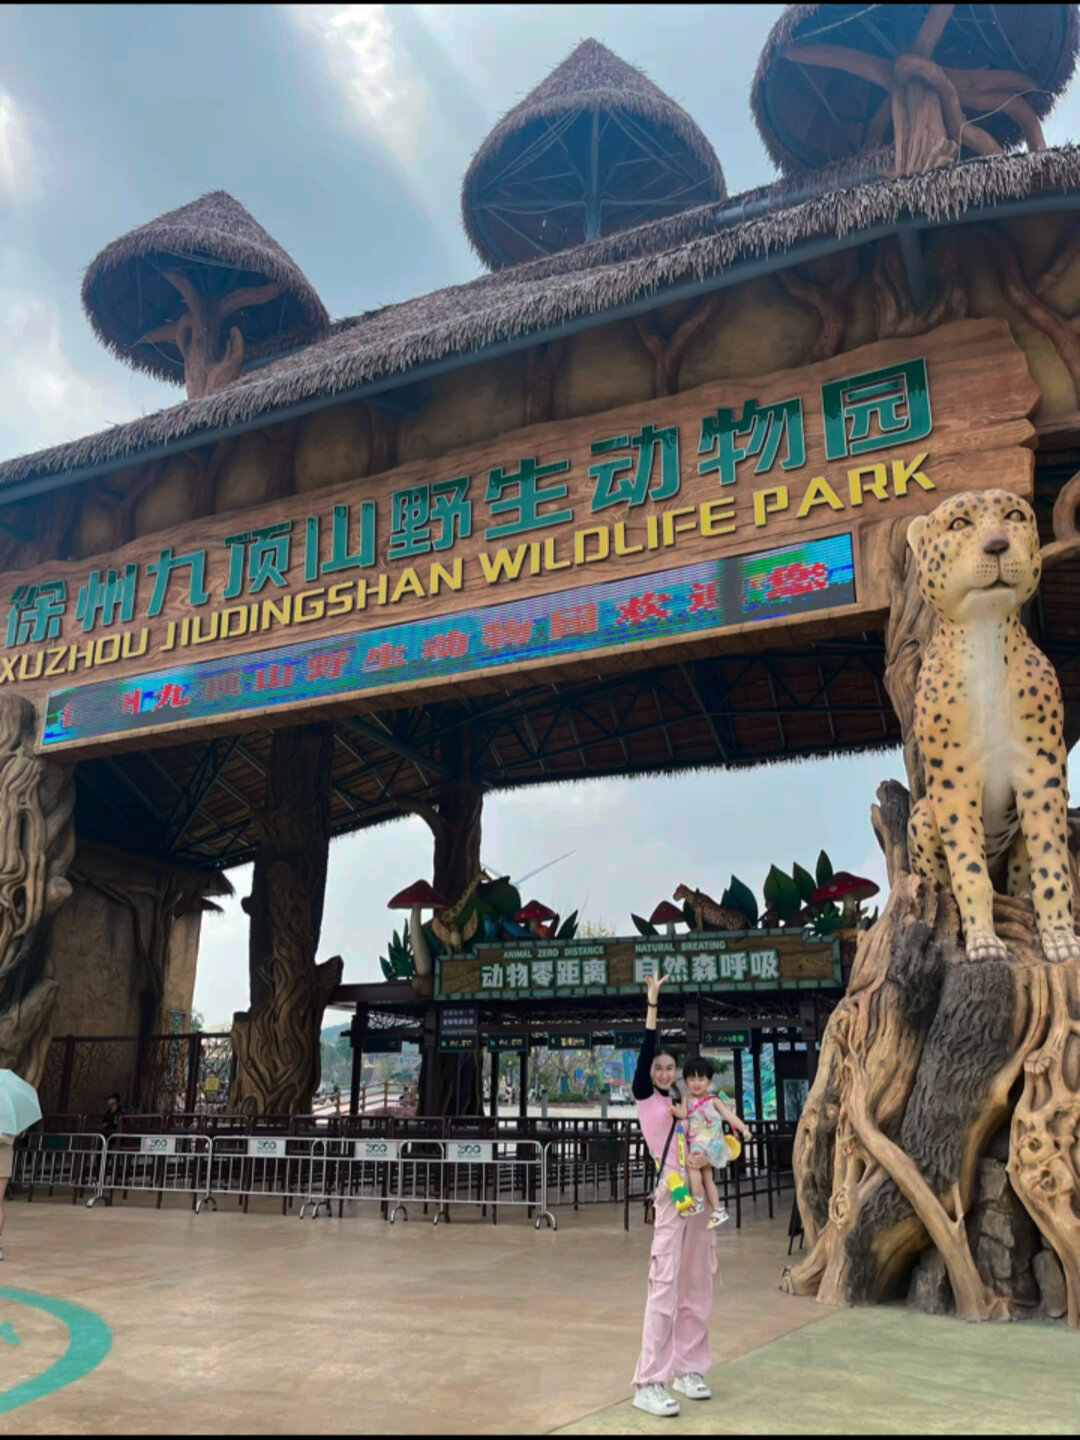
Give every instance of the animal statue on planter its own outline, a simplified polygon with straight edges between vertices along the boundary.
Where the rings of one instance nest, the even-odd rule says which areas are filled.
[[[1080,874],[1070,843],[1062,694],[1050,663],[1030,641],[1019,618],[1052,551],[1040,552],[1032,507],[1007,491],[952,496],[925,519],[898,523],[888,541],[890,602],[885,681],[901,723],[910,790],[893,780],[879,786],[871,822],[887,861],[890,891],[882,917],[859,940],[846,993],[827,1021],[816,1074],[796,1135],[793,1169],[808,1253],[784,1274],[782,1288],[832,1304],[888,1301],[910,1283],[909,1302],[972,1320],[1018,1318],[1038,1311],[1080,1329],[1080,1160],[1075,1142],[1080,1106],[1080,946],[1074,933]]]
[[[911,811],[909,842],[913,870],[952,889],[960,911],[968,960],[1004,960],[1008,950],[993,928],[994,885],[1011,895],[1031,894],[1043,954],[1052,961],[1080,958],[1080,940],[1075,933],[1067,838],[1067,782],[1061,689],[1050,661],[1033,643],[1020,620],[1021,607],[1037,590],[1042,567],[1035,514],[1028,502],[1002,489],[955,496],[911,522],[907,537],[916,557],[920,591],[939,619],[922,662],[916,693],[915,730],[924,763],[927,793]]]

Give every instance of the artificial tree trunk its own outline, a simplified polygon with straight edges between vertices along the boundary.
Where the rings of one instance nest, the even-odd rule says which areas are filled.
[[[37,719],[33,706],[15,694],[0,695],[0,1068],[12,1069],[36,1086],[40,1082],[51,1037],[52,1014],[59,986],[46,972],[45,951],[50,919],[72,892],[65,875],[74,853],[74,783],[72,769],[38,759],[34,753]]]
[[[250,1009],[234,1015],[233,1044],[237,1067],[232,1108],[243,1114],[307,1114],[320,1077],[320,1031],[324,1010],[342,975],[342,959],[336,956],[316,966],[315,959],[321,928],[328,859],[333,733],[328,724],[280,729],[273,733],[264,807],[254,815],[258,836],[251,895],[242,903],[250,918],[249,965],[251,993]]]
[[[171,944],[177,920],[192,912],[218,908],[207,896],[232,894],[232,885],[218,872],[194,869],[148,858],[143,859],[101,847],[77,848],[68,872],[71,880],[84,889],[95,891],[129,914],[139,1011],[137,1086],[128,1099],[142,1114],[159,1110],[163,1095],[176,1088],[168,1081],[169,1051],[150,1044],[151,1037],[165,1033],[168,1027],[165,1005]]]
[[[470,727],[464,725],[442,736],[439,760],[453,772],[440,783],[436,807],[415,806],[434,836],[433,887],[443,895],[456,901],[474,881],[480,869],[483,786],[471,772],[473,741]],[[456,1079],[461,1114],[482,1114],[481,1070],[476,1056],[461,1054],[442,1055],[437,1053],[423,1062],[435,1064],[435,1114],[448,1114],[454,1105]],[[425,1076],[421,1075],[419,1094],[425,1094]]]
[[[1047,962],[1042,955],[1030,900],[994,896],[994,926],[1009,948],[1007,961],[974,964],[966,960],[955,901],[945,888],[910,872],[907,855],[907,791],[895,781],[880,787],[872,821],[889,863],[890,894],[885,913],[860,942],[847,993],[827,1023],[816,1080],[798,1128],[795,1151],[796,1190],[809,1249],[804,1259],[784,1274],[784,1289],[835,1304],[885,1301],[904,1291],[916,1259],[931,1246],[941,1260],[956,1313],[964,1319],[1007,1319],[1036,1313],[1037,1296],[1021,1296],[1012,1278],[1020,1266],[1000,1264],[972,1221],[987,1203],[986,1184],[994,1175],[992,1141],[1008,1126],[1008,1181],[1064,1275],[1069,1324],[1080,1325],[1080,1169],[1075,1152],[1080,1109],[1080,962]],[[1028,1241],[1015,1224],[995,1235],[996,1246],[1006,1251]],[[1075,856],[1070,857],[1075,899],[1080,904]]]

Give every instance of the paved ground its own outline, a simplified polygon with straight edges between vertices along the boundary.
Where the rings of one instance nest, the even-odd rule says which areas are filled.
[[[493,1229],[476,1218],[435,1227],[418,1219],[388,1227],[371,1210],[350,1218],[301,1222],[275,1213],[156,1211],[141,1205],[86,1209],[58,1203],[10,1202],[0,1277],[0,1416],[0,1431],[36,1434],[262,1433],[638,1433],[644,1431],[735,1433],[1080,1433],[1080,1335],[1045,1325],[974,1327],[893,1310],[836,1311],[778,1293],[786,1249],[786,1223],[761,1220],[719,1232],[722,1284],[713,1316],[715,1402],[690,1405],[675,1422],[642,1417],[626,1403],[639,1335],[649,1232],[637,1222],[627,1236],[613,1206],[561,1214],[559,1232],[535,1231],[521,1218]]]

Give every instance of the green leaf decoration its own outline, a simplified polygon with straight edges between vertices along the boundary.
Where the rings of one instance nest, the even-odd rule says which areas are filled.
[[[562,923],[558,929],[555,938],[562,940],[567,939],[573,939],[576,935],[578,911],[574,910]]]
[[[721,899],[721,905],[726,908],[730,907],[740,911],[747,916],[751,927],[757,926],[759,915],[756,897],[749,887],[736,876],[732,875],[730,884]]]
[[[400,934],[395,930],[390,941],[386,958],[380,958],[380,963],[387,980],[409,979],[415,972],[415,965],[412,953],[411,936],[407,927]]]
[[[655,927],[648,921],[637,915],[632,913],[630,918],[640,934],[645,937],[649,937],[656,936],[658,932]]]
[[[802,900],[798,887],[793,879],[773,865],[770,869],[763,888],[764,897],[774,908],[779,919],[786,922],[792,920],[802,908]]]
[[[844,919],[840,911],[832,907],[830,911],[817,914],[814,918],[813,927],[819,934],[830,935],[844,928]]]
[[[833,867],[830,859],[826,852],[822,849],[819,854],[816,864],[816,872],[817,888],[824,886],[833,876]]]
[[[803,904],[807,905],[811,904],[813,895],[818,887],[813,876],[804,868],[795,862],[792,869],[792,877],[798,889]]]

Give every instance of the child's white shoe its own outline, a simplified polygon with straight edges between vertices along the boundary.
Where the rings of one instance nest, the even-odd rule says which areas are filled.
[[[705,1208],[704,1202],[699,1199],[695,1199],[691,1208],[681,1212],[684,1219],[689,1219],[702,1213]]]
[[[712,1230],[719,1228],[722,1224],[727,1223],[730,1218],[727,1211],[721,1207],[713,1210],[707,1223],[707,1229]]]

